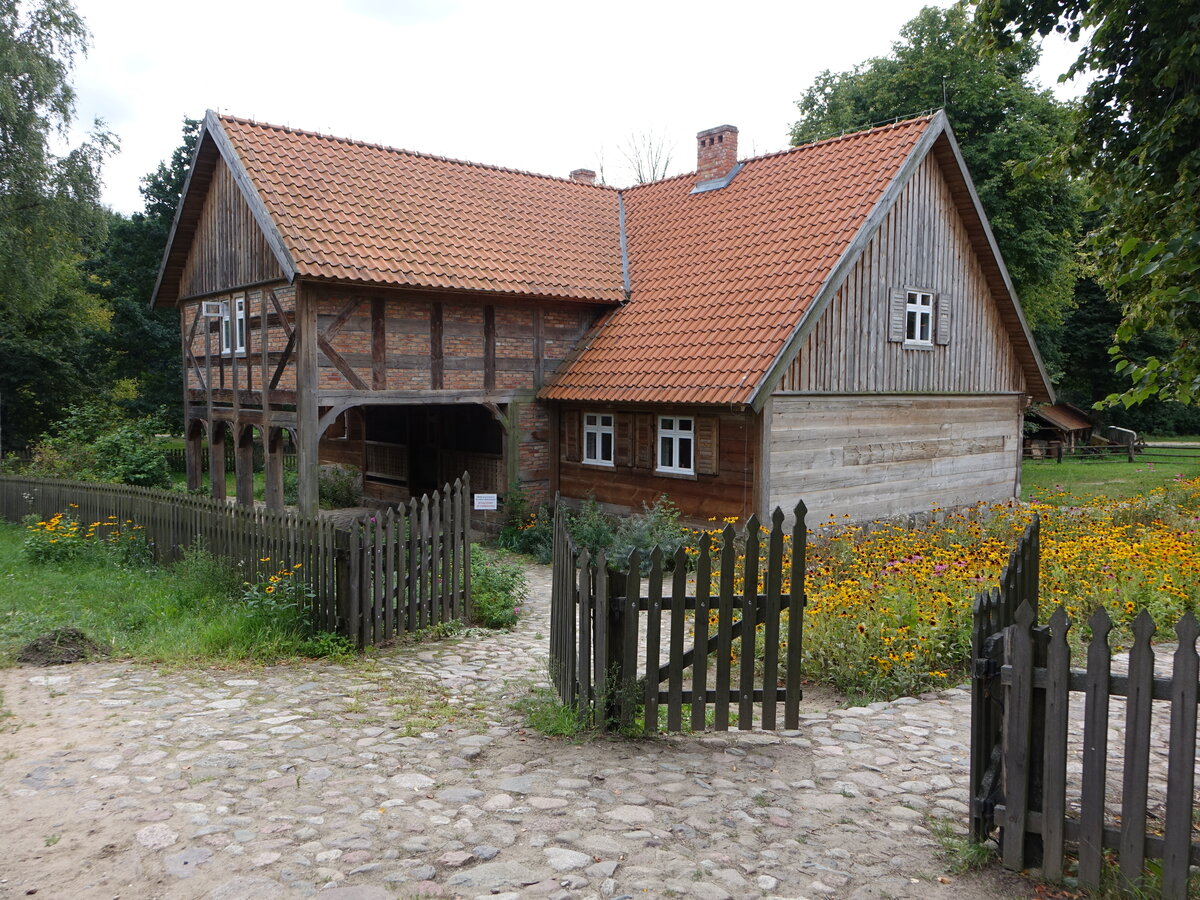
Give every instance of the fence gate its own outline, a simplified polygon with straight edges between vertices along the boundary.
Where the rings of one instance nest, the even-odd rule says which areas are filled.
[[[799,503],[790,534],[784,534],[784,513],[776,508],[769,533],[751,516],[742,535],[728,524],[718,540],[702,535],[692,571],[688,551],[682,547],[668,559],[658,547],[645,562],[635,550],[622,570],[611,567],[602,552],[593,558],[569,537],[561,504],[555,513],[550,652],[552,676],[561,699],[599,727],[634,728],[640,709],[644,733],[711,727],[727,731],[735,716],[738,729],[776,729],[779,703],[784,704],[784,728],[798,728],[799,714],[806,539],[805,506]]]
[[[1197,620],[1190,610],[1174,625],[1176,640],[1171,677],[1155,676],[1154,621],[1144,608],[1132,622],[1132,646],[1127,658],[1114,659],[1109,644],[1113,623],[1103,607],[1090,616],[1085,670],[1072,670],[1068,632],[1074,627],[1064,608],[1057,608],[1045,626],[1037,625],[1039,526],[1036,517],[1015,549],[998,588],[979,595],[974,608],[971,773],[972,837],[982,842],[999,826],[1003,864],[1014,870],[1040,865],[1047,880],[1058,881],[1064,876],[1066,842],[1077,847],[1079,887],[1100,889],[1105,865],[1116,864],[1122,891],[1172,900],[1188,898],[1192,866],[1200,866],[1200,845],[1194,843],[1198,684]],[[1082,695],[1082,730],[1071,725],[1071,695]],[[1165,753],[1151,742],[1167,735]],[[1110,715],[1111,698],[1120,698],[1120,707]],[[1110,778],[1110,763],[1121,775]]]

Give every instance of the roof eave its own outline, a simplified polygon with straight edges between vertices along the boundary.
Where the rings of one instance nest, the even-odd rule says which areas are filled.
[[[298,273],[297,267],[285,245],[274,221],[262,200],[239,155],[232,145],[216,113],[208,109],[198,134],[195,149],[169,234],[150,303],[151,307],[157,306],[168,264],[176,251],[176,242],[182,238],[179,227],[185,207],[191,202],[202,202],[202,199],[192,197],[193,179],[206,138],[211,139],[219,155],[229,169],[256,223],[262,232],[286,280],[291,283]]]
[[[154,308],[157,304],[165,273],[175,243],[181,216],[191,188],[193,176],[196,170],[196,165],[208,131],[210,110],[206,115],[198,134],[184,182],[160,263],[159,269],[149,303],[150,308]]]
[[[955,160],[988,247],[1003,283],[1006,295],[1020,327],[1020,335],[1025,342],[1032,359],[1034,372],[1029,372],[1026,365],[1027,375],[1037,375],[1036,379],[1027,378],[1027,392],[1035,398],[1053,404],[1056,399],[1054,388],[1028,324],[1015,289],[960,149],[949,125],[945,123],[941,132]],[[1034,380],[1038,382],[1045,393],[1038,393]],[[944,122],[944,113],[938,113]]]

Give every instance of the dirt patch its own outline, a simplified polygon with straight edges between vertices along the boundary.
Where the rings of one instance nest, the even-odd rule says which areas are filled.
[[[60,628],[38,637],[24,646],[16,657],[18,662],[38,666],[49,666],[66,664],[105,657],[109,655],[107,648],[93,640],[80,630],[73,627]]]

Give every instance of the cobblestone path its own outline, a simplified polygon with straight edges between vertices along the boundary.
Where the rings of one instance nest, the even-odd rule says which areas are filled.
[[[961,828],[966,817],[968,695],[958,690],[867,707],[806,712],[798,732],[709,734],[639,741],[600,739],[576,745],[526,732],[510,703],[544,677],[548,627],[548,570],[535,569],[529,614],[516,631],[393,648],[362,664],[204,670],[112,663],[0,671],[8,718],[0,720],[0,898],[255,898],[525,898],[949,898],[971,900],[1022,896],[1023,884],[994,871],[971,877],[950,876],[927,826],[932,817],[947,816]]]

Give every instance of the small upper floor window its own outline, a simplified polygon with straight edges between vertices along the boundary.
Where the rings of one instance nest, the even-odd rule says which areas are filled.
[[[245,353],[246,349],[247,324],[246,317],[246,299],[244,295],[222,303],[221,332],[221,348],[224,355]]]
[[[905,309],[905,341],[923,344],[931,344],[933,340],[933,295],[927,292],[917,291],[908,291]]]
[[[658,432],[658,471],[677,474],[695,475],[694,446],[694,420],[690,417],[670,417],[660,416]]]
[[[608,466],[614,466],[614,417],[610,414],[599,414],[587,413],[584,418],[584,445],[583,462]]]

